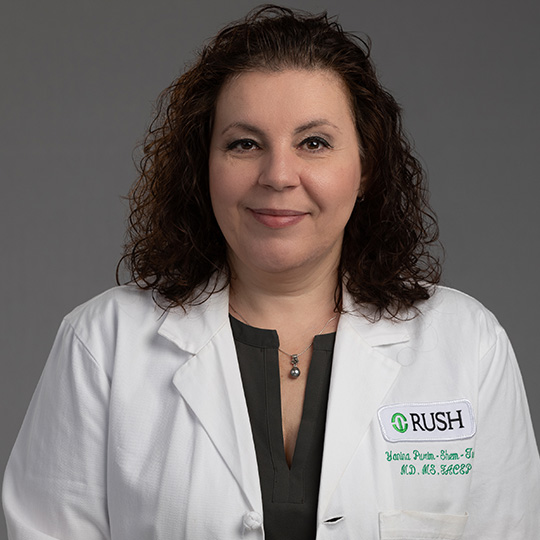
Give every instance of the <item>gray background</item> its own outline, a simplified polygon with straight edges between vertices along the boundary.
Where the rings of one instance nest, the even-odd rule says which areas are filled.
[[[62,316],[80,303],[112,285],[123,238],[126,204],[122,199],[136,175],[131,155],[150,121],[154,99],[183,69],[201,43],[229,21],[241,16],[258,2],[165,1],[21,1],[4,4],[0,25],[1,88],[1,206],[2,278],[0,407],[2,411],[0,467],[4,467]],[[405,124],[429,173],[433,204],[438,214],[446,252],[445,283],[474,295],[496,314],[509,333],[522,368],[536,430],[540,434],[540,409],[538,347],[540,293],[536,277],[539,260],[539,100],[540,1],[339,0],[329,4],[298,0],[284,5],[337,14],[345,29],[367,33],[373,39],[373,55],[383,81],[405,108]]]

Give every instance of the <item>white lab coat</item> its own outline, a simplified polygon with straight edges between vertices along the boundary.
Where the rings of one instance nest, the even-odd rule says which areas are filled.
[[[161,540],[264,539],[263,512],[255,452],[228,313],[228,290],[215,294],[206,302],[187,311],[174,309],[164,313],[153,304],[150,293],[129,286],[112,289],[78,308],[64,320],[9,461],[4,480],[3,501],[10,540]],[[520,374],[507,337],[492,315],[468,296],[440,287],[431,299],[420,304],[422,315],[406,322],[370,321],[356,313],[349,297],[344,298],[348,312],[340,317],[335,345],[319,497],[317,539],[401,539],[532,540],[540,538],[540,463]],[[453,402],[467,399],[472,408],[477,435],[455,440],[386,441],[378,414],[386,406]]]

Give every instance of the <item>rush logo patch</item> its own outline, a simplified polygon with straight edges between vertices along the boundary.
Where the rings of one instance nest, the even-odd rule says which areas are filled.
[[[382,407],[378,410],[378,417],[381,430],[385,439],[390,442],[419,441],[446,441],[472,438],[476,432],[476,428],[472,406],[467,399],[442,402],[416,403],[409,403],[395,404]]]

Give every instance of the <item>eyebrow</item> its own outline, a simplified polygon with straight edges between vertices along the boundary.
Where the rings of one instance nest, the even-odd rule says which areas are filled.
[[[230,124],[223,130],[221,134],[223,135],[228,131],[234,128],[239,128],[251,133],[261,136],[262,136],[263,132],[258,128],[250,124],[242,122],[235,122]]]
[[[302,125],[295,129],[294,134],[298,134],[305,131],[319,127],[325,126],[329,126],[334,128],[341,133],[341,129],[339,127],[328,120],[323,118],[319,119],[315,119],[307,123]]]
[[[328,120],[323,118],[312,120],[298,127],[294,130],[294,134],[296,135],[305,131],[319,127],[325,126],[329,126],[334,128],[341,133],[341,129],[339,127]],[[235,122],[230,124],[223,130],[221,134],[223,135],[231,129],[235,128],[239,128],[244,130],[250,133],[260,136],[264,135],[263,131],[257,127],[251,124],[243,122]]]

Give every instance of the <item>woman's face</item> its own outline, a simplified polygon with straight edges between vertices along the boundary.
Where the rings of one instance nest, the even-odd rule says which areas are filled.
[[[316,268],[334,270],[339,261],[344,229],[361,188],[361,168],[359,144],[346,90],[340,78],[329,70],[285,70],[280,72],[247,72],[234,77],[224,85],[218,98],[211,141],[209,164],[209,185],[214,214],[227,242],[230,263],[235,270],[246,269],[275,273],[297,269],[310,271]]]

